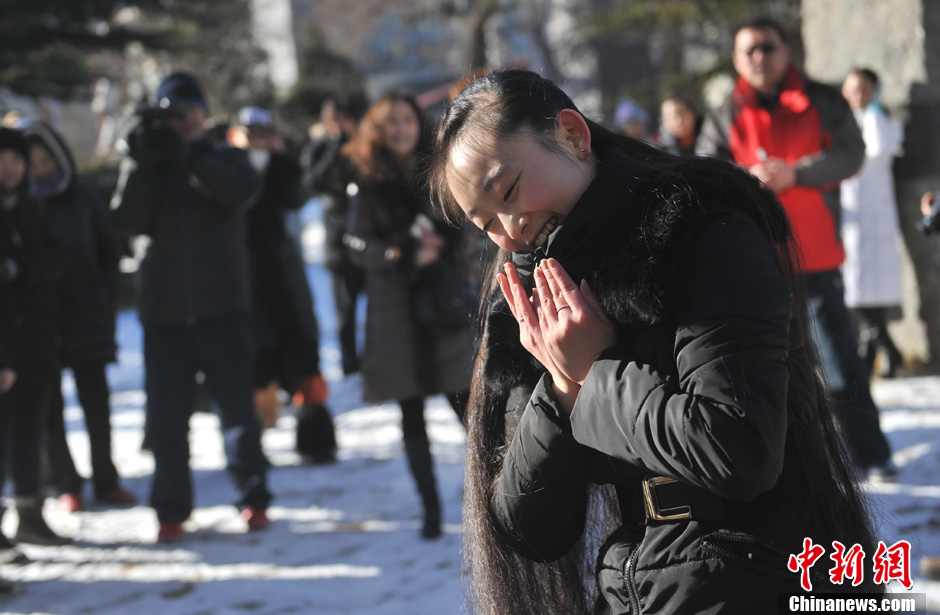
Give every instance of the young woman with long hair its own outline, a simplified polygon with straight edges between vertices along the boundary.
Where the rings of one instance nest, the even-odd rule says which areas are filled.
[[[502,249],[497,273],[483,303],[484,326],[467,413],[468,449],[464,519],[473,613],[493,614],[777,613],[778,593],[800,591],[800,575],[788,570],[789,554],[801,555],[806,537],[829,550],[834,539],[874,555],[870,527],[818,376],[791,256],[792,236],[786,215],[774,195],[749,174],[717,160],[675,157],[611,131],[584,117],[560,88],[532,72],[506,69],[471,83],[456,99],[440,124],[429,174],[432,196],[453,217],[466,217]],[[810,575],[816,591],[832,590],[822,563]],[[839,586],[835,589],[876,591],[870,577],[859,587]]]

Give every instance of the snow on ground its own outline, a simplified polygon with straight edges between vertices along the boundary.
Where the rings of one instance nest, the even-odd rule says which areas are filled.
[[[276,615],[284,614],[455,615],[462,612],[460,509],[464,439],[462,428],[443,397],[430,399],[427,412],[445,518],[445,535],[433,543],[419,539],[420,506],[402,451],[398,408],[394,405],[367,406],[362,403],[358,378],[341,378],[333,315],[325,271],[313,264],[309,269],[323,335],[323,365],[331,386],[330,405],[335,418],[340,449],[338,464],[323,466],[303,466],[293,450],[293,415],[285,409],[276,427],[264,433],[264,446],[273,466],[269,477],[276,499],[269,512],[274,524],[264,532],[247,534],[231,502],[234,494],[225,472],[217,418],[200,412],[192,419],[192,459],[197,509],[186,526],[186,540],[173,546],[155,545],[156,518],[145,505],[153,459],[141,449],[144,401],[140,330],[132,311],[119,315],[120,362],[111,368],[115,460],[127,486],[141,498],[140,506],[110,510],[95,506],[76,514],[64,514],[47,501],[47,518],[55,529],[76,539],[75,545],[61,548],[22,546],[34,564],[0,567],[2,574],[26,584],[25,593],[0,602],[0,612],[94,615]],[[876,382],[874,392],[882,411],[882,421],[902,470],[898,485],[871,487],[871,502],[878,521],[877,538],[890,545],[904,538],[912,544],[913,592],[928,594],[928,613],[940,613],[940,582],[926,582],[917,575],[921,555],[940,555],[940,377],[930,376]],[[80,471],[88,475],[88,445],[81,414],[66,380],[68,437]],[[2,522],[8,534],[16,529],[13,511]]]

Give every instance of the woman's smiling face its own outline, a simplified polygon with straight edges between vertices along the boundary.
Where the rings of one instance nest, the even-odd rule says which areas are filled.
[[[460,208],[474,225],[481,229],[502,249],[513,252],[529,252],[543,245],[549,235],[564,219],[590,184],[594,175],[594,164],[590,154],[590,137],[586,125],[574,135],[563,119],[575,124],[572,114],[584,125],[583,118],[575,112],[565,110],[560,117],[556,134],[557,149],[551,149],[531,135],[524,132],[502,140],[491,134],[461,139],[451,150],[445,173],[450,191]]]

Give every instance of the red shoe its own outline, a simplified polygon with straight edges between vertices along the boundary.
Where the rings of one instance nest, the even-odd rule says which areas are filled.
[[[249,531],[256,531],[265,529],[271,524],[265,509],[262,509],[249,507],[241,510],[241,515],[247,523]]]
[[[168,544],[179,542],[183,538],[184,530],[181,522],[161,522],[159,528],[157,540],[159,543]]]
[[[121,506],[128,505],[136,503],[137,499],[135,495],[127,490],[120,486],[116,486],[110,491],[104,495],[98,498],[99,502]]]
[[[60,509],[66,512],[72,513],[84,510],[83,502],[80,494],[76,493],[64,493],[58,497],[58,504]]]

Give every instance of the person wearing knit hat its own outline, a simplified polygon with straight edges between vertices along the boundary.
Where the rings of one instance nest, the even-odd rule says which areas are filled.
[[[156,94],[158,107],[165,109],[179,109],[183,115],[187,106],[193,104],[201,106],[207,116],[212,115],[203,89],[197,78],[189,72],[177,71],[170,74],[163,79],[158,87]]]
[[[153,125],[142,122],[128,140],[132,145],[111,204],[117,228],[128,235],[146,235],[151,239],[141,272],[137,314],[143,325],[147,398],[146,433],[155,464],[150,500],[159,522],[157,541],[172,543],[184,538],[183,524],[193,511],[194,501],[187,434],[190,414],[196,402],[196,371],[204,373],[205,385],[221,414],[229,472],[238,490],[237,504],[249,530],[260,530],[269,524],[266,511],[272,497],[267,485],[268,462],[261,447],[261,430],[253,405],[254,341],[249,319],[251,291],[250,269],[246,241],[246,214],[261,190],[261,182],[244,151],[217,143],[207,131],[208,105],[200,83],[190,73],[172,72],[158,87],[156,105],[170,117],[157,113]]]
[[[22,135],[11,129],[0,126],[0,338],[5,342],[7,358],[0,367],[16,372],[16,382],[0,400],[0,492],[8,472],[12,478],[19,522],[16,535],[16,541],[47,545],[70,544],[70,539],[58,535],[45,523],[42,508],[44,498],[41,482],[41,447],[44,417],[56,367],[56,333],[53,315],[52,284],[65,265],[64,255],[50,244],[39,205],[30,198],[28,191],[28,145]],[[24,561],[25,557],[6,536],[0,533],[0,563]],[[0,507],[0,519],[5,510]]]
[[[634,101],[630,100],[622,100],[618,104],[615,110],[614,117],[614,122],[618,131],[631,137],[639,139],[644,139],[647,134],[647,124],[649,117],[648,113]]]

